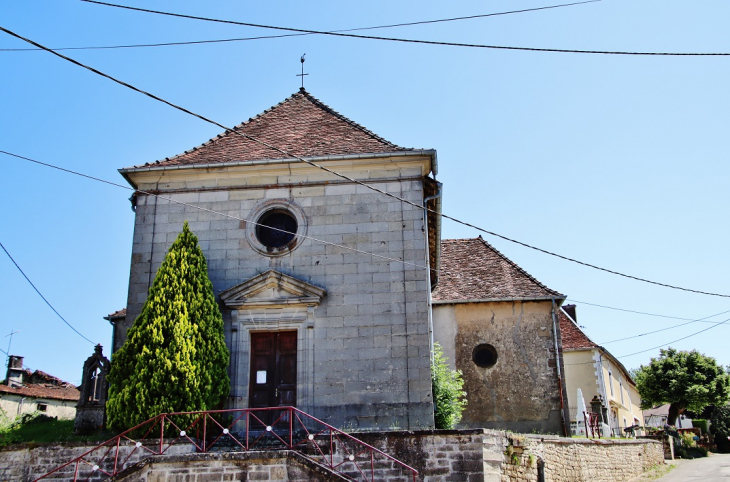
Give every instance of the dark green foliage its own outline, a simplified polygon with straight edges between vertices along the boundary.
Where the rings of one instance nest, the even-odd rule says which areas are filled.
[[[714,437],[714,441],[717,447],[718,452],[723,453],[730,453],[730,405],[716,406],[710,418],[710,429]]]
[[[668,424],[674,425],[679,414],[686,410],[700,412],[709,404],[724,405],[730,397],[730,377],[715,360],[696,351],[680,351],[670,348],[666,350],[660,350],[660,357],[652,359],[649,365],[640,367],[635,379],[642,401],[642,409],[670,402]]]
[[[229,379],[227,373],[229,353],[224,341],[222,316],[215,300],[211,283],[208,277],[206,261],[195,236],[185,222],[183,230],[170,248],[158,271],[142,311],[128,332],[126,342],[113,356],[109,376],[109,396],[107,404],[108,427],[117,430],[122,430],[136,425],[163,412],[207,410],[217,407],[229,394]]]
[[[443,350],[437,342],[434,346],[434,358],[432,368],[432,384],[434,404],[434,413],[435,425],[437,429],[451,429],[455,427],[461,419],[463,411],[467,403],[466,398],[466,392],[462,391],[464,382],[460,370],[451,370],[448,365],[447,360],[443,354]]]
[[[700,429],[702,434],[707,434],[708,432],[707,420],[701,419],[693,419],[692,422],[693,428],[698,428]]]

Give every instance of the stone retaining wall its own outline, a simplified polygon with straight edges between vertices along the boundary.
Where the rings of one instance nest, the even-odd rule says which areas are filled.
[[[664,458],[661,442],[651,440],[596,440],[536,435],[521,435],[494,430],[470,429],[471,430],[365,433],[352,434],[356,437],[418,470],[418,480],[425,482],[449,481],[520,482],[612,482],[629,480],[653,466],[663,464]],[[80,455],[92,447],[69,444],[62,446],[29,448],[0,452],[0,481],[31,481],[62,463]],[[232,454],[207,454],[199,460],[200,454],[186,455],[192,453],[191,445],[179,445],[172,448],[167,454],[189,457],[183,465],[191,468],[187,474],[194,477],[185,480],[213,480],[210,471],[192,476],[196,467],[205,471],[212,467],[211,459],[223,460]],[[273,476],[282,474],[281,470],[272,472],[275,462],[244,463],[246,476],[238,469],[223,470],[219,472],[230,474],[239,470],[232,480],[259,480],[255,477],[269,477],[260,480],[281,480]],[[410,480],[410,473],[387,460],[376,458],[375,479],[394,482]],[[136,463],[143,459],[146,452],[137,449],[130,457],[130,463]],[[59,479],[72,480],[73,467],[68,467]],[[154,479],[160,482],[168,480],[183,480],[166,475]],[[297,474],[287,469],[287,480],[296,480]],[[342,460],[346,454],[334,452],[335,460]],[[319,474],[317,480],[328,480],[325,474]],[[131,449],[127,448],[121,457],[127,457]],[[242,465],[234,462],[230,467]]]
[[[626,481],[641,474],[650,468],[664,463],[664,456],[661,443],[653,441],[632,439],[614,440],[551,437],[509,434],[507,438],[509,443],[505,450],[505,462],[503,466],[502,482],[605,482]]]

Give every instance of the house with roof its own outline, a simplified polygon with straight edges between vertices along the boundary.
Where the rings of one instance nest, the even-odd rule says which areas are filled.
[[[584,406],[577,398],[578,388],[582,393],[585,405],[590,411],[592,406],[601,407],[600,414],[601,421],[608,426],[612,436],[626,436],[624,429],[633,426],[645,426],[640,406],[641,401],[637,387],[626,368],[609,351],[595,343],[585,334],[577,323],[576,305],[565,305],[560,309],[559,316],[563,345],[563,358],[565,362],[565,376],[570,412],[570,421],[583,420],[579,407]]]
[[[432,289],[440,312],[455,311],[460,325],[437,335],[444,345],[453,331],[449,350],[461,367],[465,345],[491,345],[495,350],[495,363],[481,350],[476,360],[493,366],[469,371],[470,408],[465,424],[559,431],[558,327],[550,321],[551,309],[565,297],[543,286],[482,241],[466,240],[470,264],[459,264],[458,242],[441,242],[441,197],[436,150],[400,147],[357,124],[303,90],[230,130],[180,155],[119,170],[136,191],[132,199],[136,215],[126,311],[107,316],[114,328],[114,351],[124,343],[127,330],[140,313],[156,271],[187,219],[207,259],[209,275],[222,311],[230,356],[231,391],[226,406],[236,408],[293,405],[336,426],[362,430],[395,428],[412,429],[434,427],[430,369],[437,311],[431,309]],[[492,291],[468,291],[459,281],[463,276],[466,284],[495,285]],[[470,314],[479,311],[479,324]]]
[[[547,287],[478,236],[474,239],[448,239],[442,241],[439,282],[433,292],[434,338],[440,343],[453,368],[462,370],[468,402],[461,424],[465,427],[480,427],[506,429],[518,432],[564,433],[563,401],[565,388],[560,384],[560,332],[556,317],[559,306],[566,296]]]
[[[49,416],[61,419],[74,419],[76,412],[76,405],[79,400],[80,391],[72,384],[39,370],[31,371],[23,366],[23,356],[10,356],[5,380],[0,385],[0,408],[6,417],[11,419],[24,414],[39,411]]]

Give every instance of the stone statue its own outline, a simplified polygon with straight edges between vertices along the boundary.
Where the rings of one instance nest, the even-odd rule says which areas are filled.
[[[110,361],[102,353],[102,345],[96,345],[94,354],[88,358],[84,364],[82,376],[82,382],[79,388],[80,394],[74,425],[74,433],[83,433],[103,428],[105,421],[105,406],[107,399],[108,389],[107,376],[109,371]]]

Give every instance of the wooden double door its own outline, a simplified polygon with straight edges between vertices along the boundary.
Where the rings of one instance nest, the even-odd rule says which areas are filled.
[[[249,399],[249,408],[260,408],[282,406],[296,406],[297,366],[297,331],[282,331],[280,332],[267,332],[251,333],[251,365]]]

